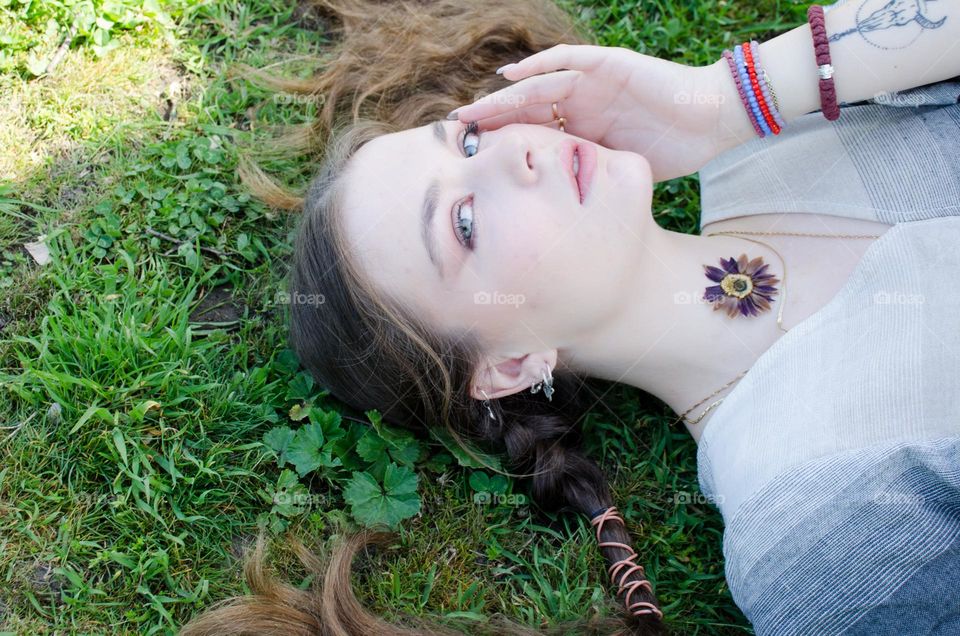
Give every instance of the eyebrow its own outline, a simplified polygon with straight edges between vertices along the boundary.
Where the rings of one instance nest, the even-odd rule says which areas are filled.
[[[433,230],[434,226],[433,221],[438,205],[440,186],[438,181],[434,179],[427,188],[422,204],[421,227],[422,238],[430,260],[436,268],[440,277],[444,278],[442,264],[439,256],[438,244]],[[434,138],[443,145],[447,145],[446,129],[442,120],[436,120],[431,127]]]

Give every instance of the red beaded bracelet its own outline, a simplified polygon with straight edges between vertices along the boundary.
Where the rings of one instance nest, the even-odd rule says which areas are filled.
[[[834,69],[831,64],[828,39],[826,34],[824,14],[822,6],[818,5],[811,5],[806,12],[813,39],[819,78],[819,90],[821,106],[821,110],[825,118],[832,121],[837,119],[841,113],[837,102],[834,82],[832,77]]]
[[[769,107],[761,90],[758,79],[752,54],[750,42],[745,42],[742,48],[750,81],[760,109],[767,124],[775,135],[780,133],[780,128],[771,113]]]

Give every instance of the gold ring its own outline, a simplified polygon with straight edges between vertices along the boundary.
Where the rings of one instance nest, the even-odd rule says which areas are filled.
[[[553,101],[552,106],[553,120],[559,123],[559,130],[565,132],[565,127],[566,117],[559,117],[558,110],[558,103]]]

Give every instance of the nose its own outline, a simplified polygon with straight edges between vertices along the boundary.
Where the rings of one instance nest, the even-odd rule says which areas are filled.
[[[530,139],[514,127],[507,127],[499,131],[502,133],[492,149],[488,152],[487,157],[494,164],[493,169],[506,173],[506,177],[521,185],[532,185],[538,181],[542,166],[537,165],[541,154],[535,151]]]

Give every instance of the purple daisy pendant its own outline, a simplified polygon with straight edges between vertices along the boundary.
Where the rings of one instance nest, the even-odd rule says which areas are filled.
[[[714,304],[714,311],[724,309],[729,317],[734,317],[739,314],[745,316],[755,316],[770,309],[770,304],[779,290],[774,285],[781,281],[772,274],[766,273],[768,265],[763,263],[762,256],[748,261],[746,254],[742,254],[736,260],[732,257],[728,259],[720,258],[721,268],[703,264],[706,277],[716,284],[706,287],[703,299]]]

